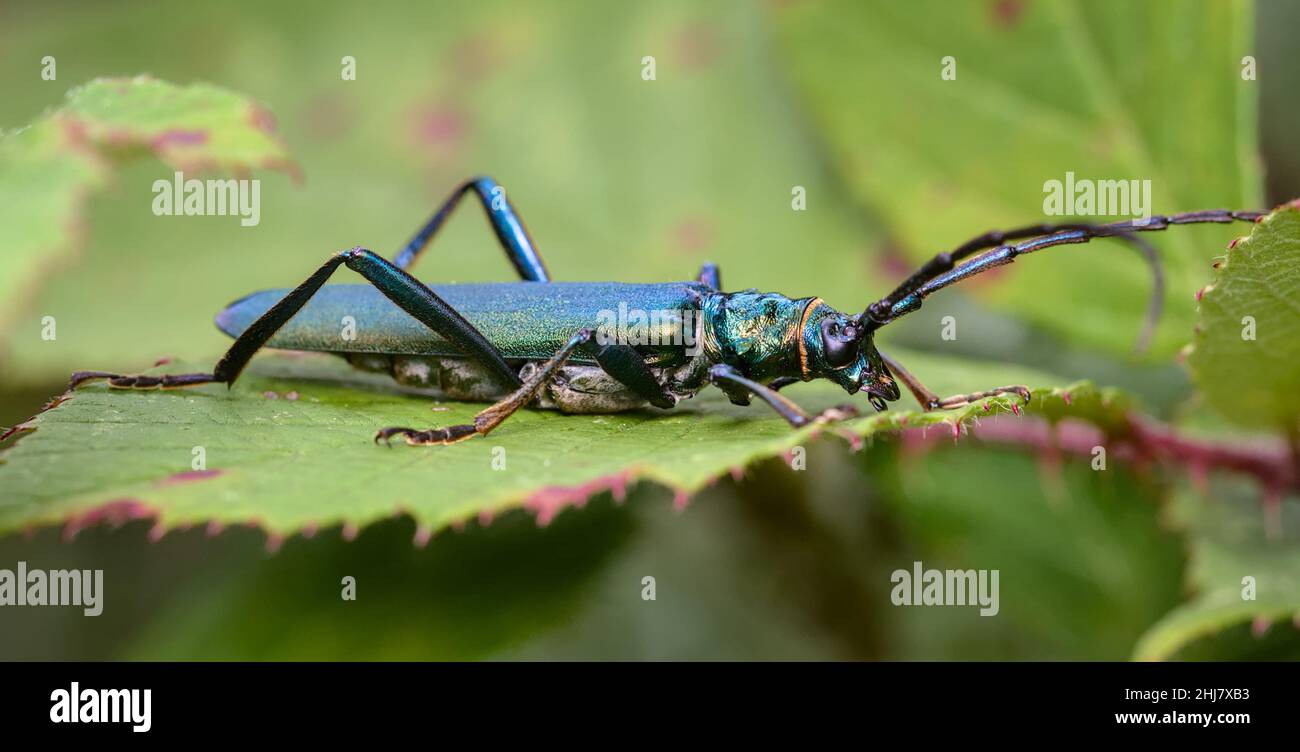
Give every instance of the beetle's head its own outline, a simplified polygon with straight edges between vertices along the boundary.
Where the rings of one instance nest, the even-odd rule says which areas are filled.
[[[879,411],[886,408],[885,402],[898,400],[901,394],[898,386],[873,343],[872,334],[860,323],[860,317],[848,316],[815,299],[805,314],[802,332],[801,365],[804,369],[805,378],[826,378],[840,385],[851,394],[865,389],[872,405]]]

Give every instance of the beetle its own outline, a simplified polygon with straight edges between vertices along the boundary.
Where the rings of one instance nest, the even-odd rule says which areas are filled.
[[[1255,222],[1265,212],[1212,210],[1104,224],[1041,224],[981,234],[951,251],[936,255],[885,296],[854,315],[834,310],[817,297],[791,298],[778,293],[722,292],[718,267],[707,263],[691,281],[645,284],[553,281],[530,234],[499,184],[485,176],[460,183],[392,261],[359,246],[335,254],[295,289],[258,292],[234,301],[216,316],[217,326],[235,341],[211,372],[153,376],[84,371],[72,374],[70,389],[94,380],[129,389],[178,388],[210,383],[233,384],[256,351],[264,347],[335,353],[362,369],[389,373],[399,382],[448,399],[493,402],[469,423],[432,428],[388,427],[377,430],[375,442],[399,437],[410,445],[448,445],[488,433],[527,404],[572,413],[606,413],[652,406],[667,409],[713,384],[735,404],[746,405],[757,396],[795,427],[852,418],[859,412],[845,404],[811,415],[778,391],[793,382],[828,378],[852,394],[863,391],[877,412],[900,398],[900,381],[925,410],[951,409],[1000,394],[1029,401],[1030,391],[1017,384],[941,398],[875,345],[874,334],[880,328],[921,307],[923,300],[940,289],[1046,248],[1113,236],[1135,244],[1155,266],[1157,284],[1148,324],[1159,314],[1160,276],[1154,249],[1135,234],[1181,224]],[[408,271],[464,197],[476,197],[520,282],[426,286]],[[324,285],[341,265],[361,274],[368,285]],[[637,324],[609,320],[611,312],[636,308]],[[346,315],[361,323],[351,336],[341,336],[338,326]]]

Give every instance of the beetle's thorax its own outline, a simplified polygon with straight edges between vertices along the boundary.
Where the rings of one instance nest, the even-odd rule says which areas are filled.
[[[702,302],[702,342],[704,350],[711,360],[735,366],[749,377],[763,382],[780,377],[809,378],[808,359],[803,332],[809,314],[821,301],[816,298],[792,299],[776,293],[765,293],[750,290],[736,293],[721,293],[710,296]]]

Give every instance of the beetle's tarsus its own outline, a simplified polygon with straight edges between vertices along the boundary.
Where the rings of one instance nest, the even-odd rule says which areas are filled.
[[[381,439],[391,448],[391,438],[400,435],[407,444],[413,446],[423,446],[448,445],[461,442],[479,434],[474,424],[462,424],[441,428],[435,428],[424,430],[418,430],[406,427],[391,427],[380,429],[373,438],[376,445]]]
[[[1011,385],[973,393],[954,395],[941,400],[932,400],[927,406],[927,410],[948,409],[960,408],[989,397],[1010,394],[1014,394],[1021,397],[1023,405],[1029,405],[1032,395],[1029,389],[1022,385]],[[1018,414],[1020,405],[1014,405],[1013,408]]]
[[[84,383],[97,380],[106,380],[110,388],[123,389],[170,389],[212,383],[220,381],[215,375],[202,373],[180,374],[169,374],[156,376],[138,375],[127,375],[96,371],[81,371],[71,374],[68,390],[74,390]]]

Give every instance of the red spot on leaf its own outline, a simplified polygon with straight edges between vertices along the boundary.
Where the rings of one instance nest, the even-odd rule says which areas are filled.
[[[156,510],[138,499],[119,499],[97,506],[73,516],[64,526],[63,539],[70,542],[81,531],[91,526],[102,523],[107,523],[115,529],[128,521],[153,518],[157,516]]]
[[[264,107],[254,105],[250,107],[249,122],[252,126],[268,134],[274,135],[276,131],[276,122],[272,113]]]
[[[205,144],[210,136],[206,131],[196,130],[171,129],[163,132],[151,139],[150,145],[154,150],[162,151],[175,146],[197,146]],[[121,134],[121,138],[131,141],[131,134]]]
[[[469,131],[469,121],[465,114],[446,105],[436,104],[417,111],[413,117],[413,135],[416,145],[424,149],[434,150],[441,155],[455,150],[465,139]]]
[[[188,471],[175,474],[162,479],[158,483],[158,485],[167,486],[213,478],[220,475],[224,472],[219,469],[213,469],[209,470],[200,470]]]
[[[990,14],[995,26],[1004,30],[1009,30],[1018,25],[1025,6],[1024,0],[996,0],[992,3]]]
[[[715,240],[716,232],[714,225],[707,218],[696,217],[683,220],[673,228],[672,233],[675,244],[679,250],[688,254],[696,254],[712,246]]]

